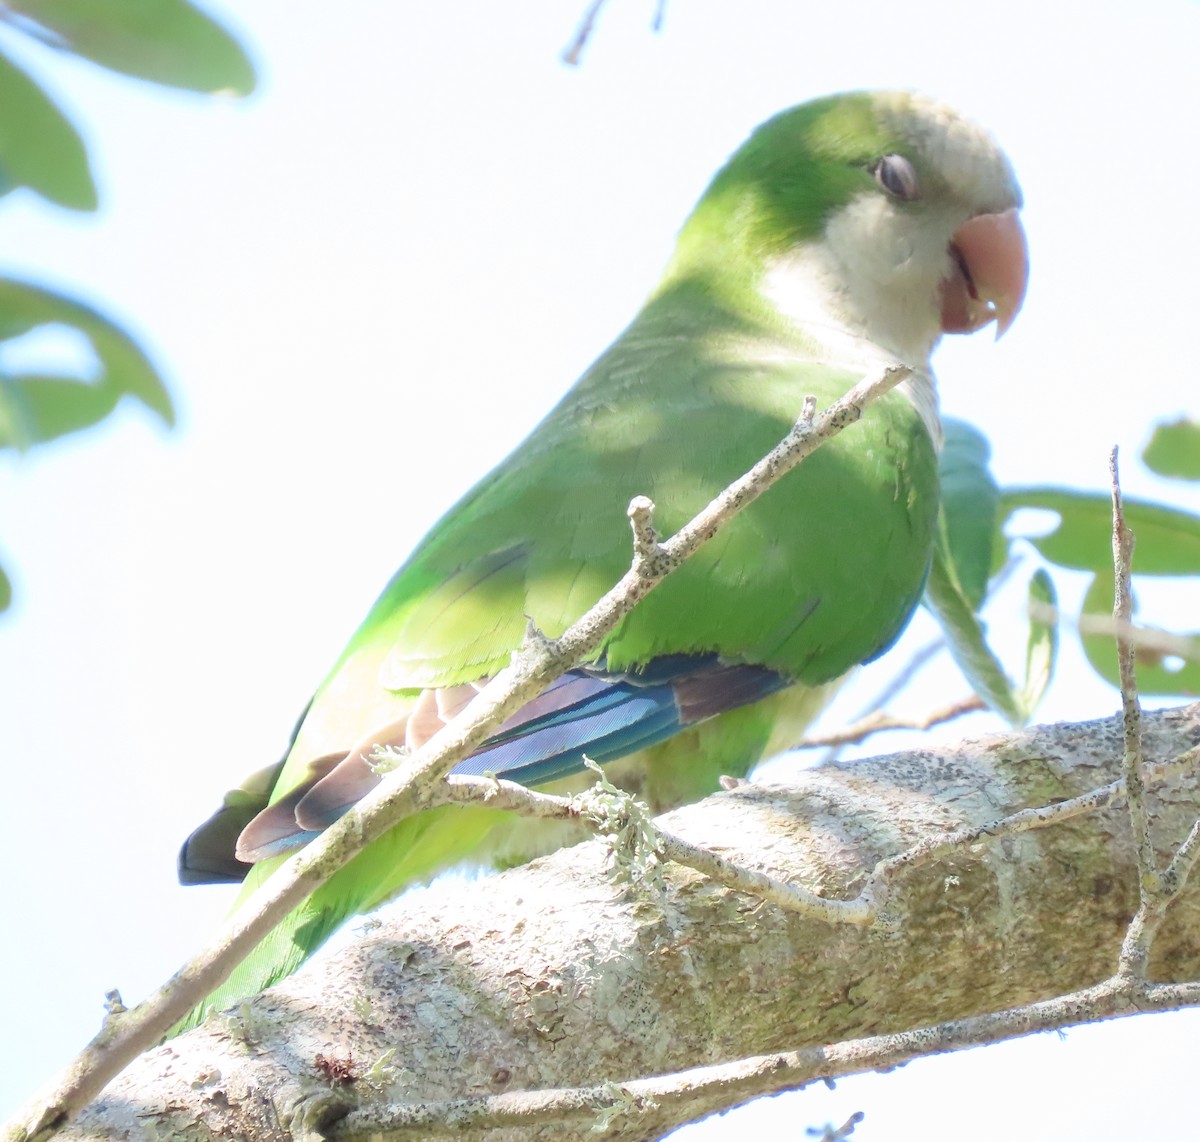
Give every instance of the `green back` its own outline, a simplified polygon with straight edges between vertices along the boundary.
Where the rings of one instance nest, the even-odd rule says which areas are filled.
[[[801,338],[716,309],[684,284],[655,300],[512,456],[453,508],[392,580],[347,649],[346,659],[374,659],[383,686],[395,690],[454,684],[492,674],[507,662],[530,618],[546,635],[557,636],[626,571],[631,555],[626,506],[639,493],[655,500],[658,530],[669,535],[786,434],[810,393],[822,407],[844,393],[861,374],[816,362]],[[659,654],[716,652],[731,660],[760,663],[811,685],[834,678],[889,645],[915,605],[923,581],[937,505],[936,453],[924,425],[906,397],[893,393],[754,504],[651,595],[608,638],[599,652],[612,668],[636,667]]]
[[[843,394],[875,362],[822,364],[820,350],[764,303],[758,291],[768,259],[819,238],[829,214],[856,194],[879,192],[869,169],[871,158],[906,145],[883,134],[868,94],[851,94],[796,107],[763,124],[717,175],[685,225],[663,283],[637,318],[515,452],[450,510],[390,582],[319,692],[298,737],[277,796],[301,780],[310,759],[347,748],[359,736],[402,717],[414,691],[484,678],[505,665],[531,619],[547,635],[558,635],[618,580],[630,563],[627,505],[635,494],[653,498],[659,532],[668,535],[785,435],[811,393],[824,406]],[[834,678],[889,645],[916,604],[925,572],[937,503],[936,451],[923,423],[903,394],[892,394],[842,437],[822,449],[638,606],[597,652],[613,668],[636,667],[658,654],[715,651],[729,659],[764,664],[810,685]]]

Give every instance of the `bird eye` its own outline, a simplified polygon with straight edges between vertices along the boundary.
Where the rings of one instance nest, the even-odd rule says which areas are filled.
[[[916,173],[910,161],[900,154],[888,154],[879,159],[872,168],[872,172],[878,183],[893,196],[903,201],[911,201],[919,197],[919,187]]]

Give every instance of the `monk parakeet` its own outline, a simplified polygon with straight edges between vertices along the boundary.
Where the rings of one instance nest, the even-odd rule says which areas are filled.
[[[799,735],[839,676],[882,653],[897,638],[920,598],[928,567],[938,505],[939,419],[929,356],[943,333],[1007,328],[1021,305],[1028,270],[1018,187],[1009,163],[988,133],[944,105],[907,93],[850,93],[803,104],[763,123],[719,171],[684,225],[662,280],[633,321],[517,449],[446,514],[391,580],[314,697],[281,764],[255,776],[185,842],[179,864],[185,883],[243,879],[248,891],[271,875],[281,856],[315,836],[380,780],[371,763],[379,746],[420,746],[508,662],[531,621],[548,636],[560,634],[624,573],[631,557],[626,505],[637,494],[653,498],[659,530],[668,535],[782,438],[812,393],[823,408],[883,362],[906,363],[914,375],[755,503],[645,600],[610,634],[592,660],[567,673],[517,714],[457,772],[496,775],[560,791],[586,784],[585,753],[658,810],[698,799]],[[437,808],[405,821],[341,869],[263,943],[206,1006],[226,1005],[288,974],[344,920],[455,864],[512,864],[574,836],[482,806]]]

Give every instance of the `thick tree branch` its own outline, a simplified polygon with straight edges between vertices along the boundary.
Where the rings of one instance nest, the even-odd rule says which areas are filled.
[[[670,864],[653,894],[613,885],[606,845],[592,841],[481,883],[453,884],[400,902],[382,925],[251,1002],[232,1020],[217,1019],[139,1060],[71,1130],[70,1138],[112,1138],[152,1116],[161,1130],[181,1138],[247,1134],[266,1139],[328,1136],[381,1126],[430,1138],[586,1138],[599,1122],[606,1138],[644,1138],[766,1090],[798,1086],[817,1077],[893,1065],[905,1058],[1101,1016],[1197,1003],[1200,972],[1200,890],[1181,875],[1196,853],[1200,782],[1200,706],[1142,716],[1148,819],[1164,848],[1154,858],[1181,886],[1151,948],[1147,979],[1114,974],[1123,933],[1138,908],[1138,866],[1127,814],[1110,788],[1075,817],[1060,813],[1052,826],[988,837],[996,821],[1119,783],[1123,767],[1122,721],[1052,727],[803,772],[788,786],[749,784],[659,819],[659,829],[834,901],[854,899],[878,865],[933,838],[956,834],[976,839],[924,864],[908,863],[891,878],[888,907],[900,921],[891,933],[790,913]]]
[[[800,1089],[812,1082],[835,1079],[872,1070],[893,1068],[919,1058],[1107,1018],[1200,1005],[1200,983],[1140,986],[1125,977],[1114,977],[1094,987],[1014,1009],[895,1034],[868,1037],[829,1045],[739,1059],[732,1063],[696,1068],[674,1074],[583,1088],[549,1090],[420,1104],[378,1104],[354,1110],[330,1124],[325,1135],[334,1142],[416,1134],[422,1136],[440,1129],[521,1127],[525,1131],[542,1125],[575,1126],[581,1133],[624,1114],[634,1117],[678,1105],[685,1113],[706,1096],[750,1098]]]

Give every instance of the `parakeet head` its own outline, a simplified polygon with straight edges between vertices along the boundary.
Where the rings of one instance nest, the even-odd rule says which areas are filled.
[[[944,105],[913,93],[844,93],[781,112],[758,128],[713,180],[683,230],[671,277],[739,282],[786,317],[804,325],[836,327],[871,342],[912,365],[922,366],[942,333],[974,332],[995,320],[998,336],[1008,328],[1023,301],[1028,268],[1025,238],[1017,215],[1022,198],[1008,159],[986,130]]]

